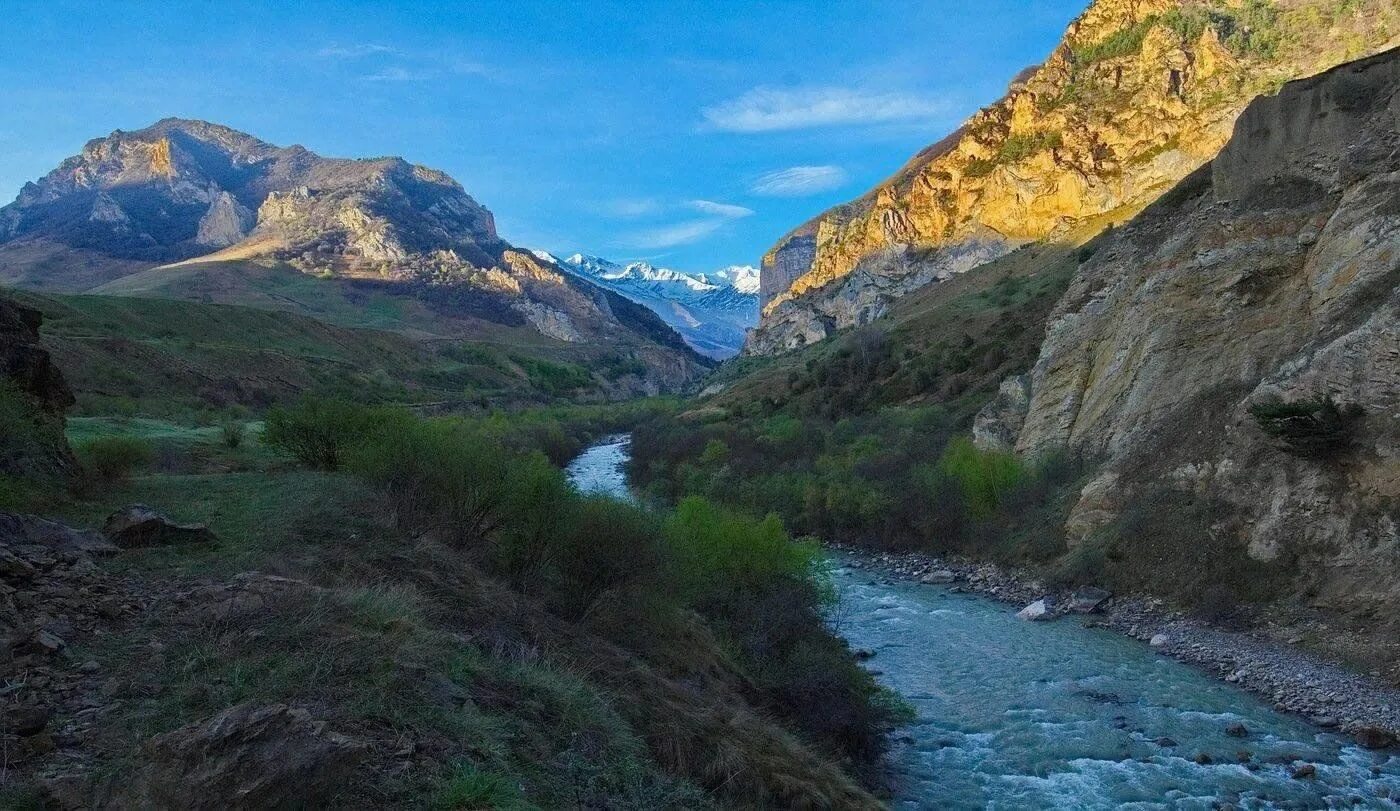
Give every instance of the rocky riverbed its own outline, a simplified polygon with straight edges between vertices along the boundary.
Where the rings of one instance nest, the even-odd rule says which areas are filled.
[[[992,564],[955,561],[917,553],[874,553],[854,547],[832,544],[850,566],[891,577],[983,595],[1014,606],[1029,607],[1041,602],[1044,613],[1037,619],[1048,620],[1074,612],[1093,614],[1091,622],[1146,642],[1158,651],[1273,701],[1276,710],[1301,715],[1315,725],[1351,735],[1364,747],[1375,749],[1394,747],[1400,742],[1400,692],[1376,679],[1349,671],[1309,653],[1253,633],[1221,629],[1173,610],[1159,601],[1135,597],[1121,597],[1085,590],[1078,592],[1050,589],[1022,574]]]

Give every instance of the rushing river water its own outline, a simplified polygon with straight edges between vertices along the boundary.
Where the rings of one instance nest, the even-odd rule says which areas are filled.
[[[1390,797],[1400,798],[1400,756],[1366,750],[1279,712],[1250,693],[1215,680],[1136,641],[1068,618],[1047,624],[1018,621],[1011,608],[979,596],[955,593],[942,587],[890,581],[833,560],[833,576],[841,597],[832,625],[856,647],[876,652],[869,666],[916,708],[917,720],[901,732],[891,760],[898,786],[891,804],[899,808],[1093,809],[1102,808],[1400,808]],[[569,466],[569,476],[582,489],[632,499],[626,483],[627,436],[614,436],[588,449]],[[1314,765],[1315,777],[1295,779],[1289,767],[1302,763]],[[1226,733],[1237,722],[1246,728],[1243,738]]]

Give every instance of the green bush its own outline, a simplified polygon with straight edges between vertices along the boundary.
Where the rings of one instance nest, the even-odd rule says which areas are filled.
[[[79,446],[76,451],[84,470],[101,481],[110,483],[125,480],[136,470],[150,466],[155,459],[155,449],[148,440],[134,437],[106,436],[92,439]]]
[[[515,476],[529,477],[528,467],[549,464],[540,456],[511,457],[490,439],[462,421],[422,421],[403,415],[384,420],[363,435],[356,446],[340,449],[347,459],[347,468],[384,492],[400,526],[458,544],[485,541],[503,524]]]
[[[759,588],[765,584],[785,580],[815,584],[818,594],[828,594],[819,547],[812,543],[791,541],[776,514],[757,521],[741,514],[721,508],[702,498],[690,497],[680,503],[665,524],[667,547],[673,559],[674,574],[681,598],[689,605],[702,608],[716,597],[716,589]]]
[[[362,438],[375,422],[376,413],[357,405],[341,400],[306,397],[293,407],[273,408],[267,414],[263,436],[264,444],[290,454],[309,466],[326,470],[337,470],[343,462],[347,449]]]
[[[1139,53],[1148,33],[1156,25],[1160,18],[1155,16],[1150,16],[1135,24],[1116,31],[1098,42],[1075,47],[1072,53],[1076,65],[1085,66],[1101,61],[1133,55]]]
[[[1004,163],[1016,163],[1042,152],[1060,147],[1063,143],[1063,137],[1060,132],[1046,131],[1038,131],[1013,135],[1007,138],[998,153],[998,161]]]
[[[241,445],[245,434],[245,426],[243,422],[230,420],[223,423],[220,427],[219,437],[222,444],[229,449],[236,449]]]
[[[1252,405],[1249,410],[1258,425],[1266,434],[1278,438],[1293,452],[1306,457],[1322,458],[1339,454],[1350,446],[1355,423],[1361,414],[1358,407],[1339,408],[1329,395],[1319,399],[1285,402],[1281,400],[1268,400]]]
[[[664,575],[660,525],[654,516],[629,504],[606,497],[588,497],[575,502],[561,530],[549,540],[549,602],[563,617],[585,618],[599,601],[609,596],[653,590],[662,583]]]
[[[1013,453],[978,449],[969,438],[961,437],[950,442],[940,458],[938,471],[958,483],[972,517],[985,518],[994,513],[1013,490],[1025,481],[1027,474],[1025,467]]]

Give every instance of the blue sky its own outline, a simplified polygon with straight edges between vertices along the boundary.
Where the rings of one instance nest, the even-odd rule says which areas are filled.
[[[520,246],[652,260],[695,272],[757,259],[784,232],[832,205],[859,195],[1001,92],[1014,73],[1046,56],[1085,0],[697,2],[538,2],[448,3],[187,2],[77,3],[9,0],[0,39],[0,196],[7,200],[93,137],[143,126],[170,115],[215,120],[281,145],[298,143],[327,156],[397,155],[447,171],[495,213],[501,234]]]

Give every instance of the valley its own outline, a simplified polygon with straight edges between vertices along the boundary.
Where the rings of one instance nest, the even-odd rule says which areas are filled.
[[[423,46],[440,22],[384,10],[360,22],[415,30],[397,43],[335,41],[278,62],[276,82],[240,75],[270,98],[294,85],[325,123],[255,114],[238,93],[211,92],[199,115],[227,110],[290,147],[203,118],[167,117],[66,148],[56,138],[0,220],[0,808],[862,809],[867,808],[1394,808],[1400,799],[1400,116],[1400,10],[1389,0],[1092,0],[1065,26],[1048,0],[1029,11],[902,8],[895,28],[963,31],[946,54],[909,33],[886,37],[890,8],[751,8],[735,16],[677,7],[639,27],[583,6],[521,28],[539,8],[479,9],[482,51],[526,46],[542,60],[558,25],[623,26],[584,57],[526,72],[502,50],[480,63]],[[838,85],[686,55],[662,34],[680,26],[773,64],[804,61]],[[1003,97],[971,114],[966,98],[1031,42],[1042,61],[1015,74]],[[755,55],[748,37],[775,13],[797,48]],[[927,144],[867,193],[848,197],[906,155],[912,138]],[[330,153],[382,156],[337,159],[292,142],[302,128]],[[86,110],[44,117],[71,138]],[[913,65],[944,84],[941,98],[917,90]],[[389,142],[451,171],[382,155]],[[36,165],[27,147],[0,167]]]

